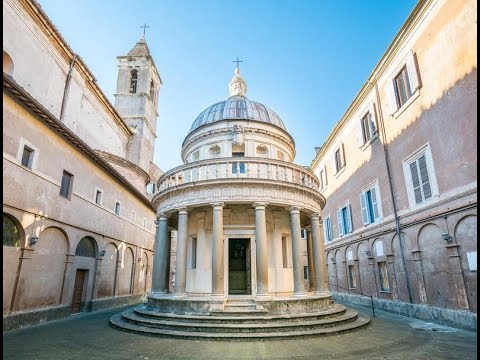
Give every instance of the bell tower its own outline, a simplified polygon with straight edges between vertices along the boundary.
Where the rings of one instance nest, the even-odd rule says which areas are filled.
[[[118,61],[118,71],[117,86],[115,95],[115,107],[127,124],[134,132],[129,140],[126,157],[127,159],[147,172],[149,171],[150,163],[153,159],[156,134],[156,129],[158,101],[159,92],[162,82],[144,37],[142,37],[126,55],[117,57]]]

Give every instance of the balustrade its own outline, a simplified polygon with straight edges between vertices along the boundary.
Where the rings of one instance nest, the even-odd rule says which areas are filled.
[[[235,178],[242,178],[274,180],[296,184],[318,190],[319,184],[317,177],[307,169],[295,164],[273,159],[247,158],[230,158],[220,159],[216,159],[202,160],[183,165],[175,168],[162,175],[158,182],[158,189],[160,191],[183,184],[208,180]]]

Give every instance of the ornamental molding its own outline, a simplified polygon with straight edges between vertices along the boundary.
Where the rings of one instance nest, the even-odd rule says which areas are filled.
[[[277,181],[260,181],[252,179],[227,179],[229,180],[209,181],[203,181],[184,184],[167,189],[157,194],[153,199],[152,203],[158,214],[176,211],[180,208],[185,207],[189,208],[209,205],[213,202],[224,202],[225,204],[236,203],[241,203],[252,204],[256,202],[268,203],[269,205],[285,207],[294,206],[312,213],[318,213],[325,205],[326,199],[317,191],[288,183],[281,183]]]
[[[243,145],[245,141],[244,129],[243,125],[233,125],[233,127],[231,131],[232,136],[232,140],[233,144],[239,146],[239,145]]]
[[[190,134],[186,139],[182,147],[181,156],[183,161],[186,162],[185,156],[189,149],[199,143],[210,137],[220,135],[227,135],[232,134],[232,128],[223,128],[214,130],[206,131],[199,134],[190,138]],[[295,158],[296,151],[294,145],[293,139],[282,136],[263,129],[242,126],[242,134],[256,134],[273,139],[285,145],[290,151]]]

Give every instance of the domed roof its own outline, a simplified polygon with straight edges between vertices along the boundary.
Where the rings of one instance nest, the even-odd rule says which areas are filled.
[[[247,86],[240,74],[240,68],[235,69],[235,75],[230,82],[229,87],[230,97],[226,100],[212,105],[200,113],[192,125],[189,133],[204,125],[224,120],[251,120],[268,123],[275,125],[286,131],[285,125],[279,116],[273,111],[261,103],[249,100],[245,96],[247,90]]]
[[[252,101],[241,95],[236,95],[228,98],[227,100],[219,102],[210,106],[200,113],[192,125],[190,132],[204,125],[223,120],[251,120],[273,124],[281,128],[286,131],[285,125],[279,116],[275,112],[259,102]]]

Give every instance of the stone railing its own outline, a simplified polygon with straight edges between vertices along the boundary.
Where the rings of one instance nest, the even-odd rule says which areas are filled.
[[[157,191],[161,192],[167,189],[184,184],[202,181],[243,178],[250,179],[281,181],[307,187],[315,190],[319,190],[319,182],[317,177],[310,171],[301,166],[279,160],[260,158],[231,157],[233,158],[222,158],[197,161],[174,168],[162,175],[158,181]]]

